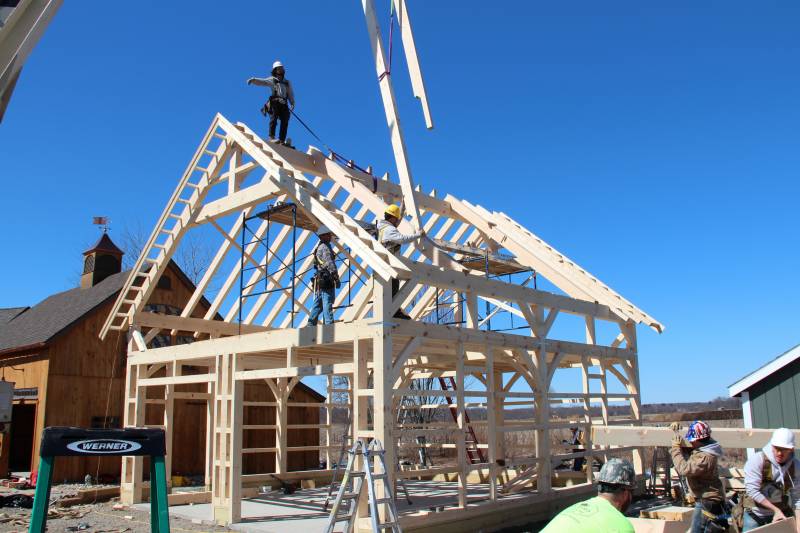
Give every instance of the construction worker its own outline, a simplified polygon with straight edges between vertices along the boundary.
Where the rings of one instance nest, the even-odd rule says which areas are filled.
[[[702,421],[696,421],[689,425],[687,432],[683,438],[678,434],[673,439],[670,451],[676,472],[685,478],[690,491],[696,502],[692,520],[691,533],[705,533],[726,531],[729,525],[726,518],[725,497],[718,469],[718,461],[722,454],[722,448],[711,436],[711,429],[708,424]],[[680,425],[676,422],[669,426],[674,431],[680,431]],[[684,439],[688,444],[688,448],[684,443]]]
[[[316,326],[320,315],[323,314],[326,325],[334,322],[333,311],[333,304],[335,297],[335,292],[341,285],[334,259],[334,254],[330,243],[333,237],[332,232],[325,225],[318,227],[317,234],[320,240],[313,253],[316,270],[313,283],[314,289],[314,301],[307,325]]]
[[[384,220],[379,220],[377,226],[379,242],[385,246],[389,251],[395,255],[399,255],[403,244],[416,240],[423,236],[424,232],[420,231],[410,235],[403,235],[397,228],[401,220],[402,215],[400,207],[391,203],[384,211]],[[392,278],[391,282],[392,298],[396,295],[399,290],[399,280],[396,278]],[[394,318],[410,319],[410,316],[405,313],[401,308],[394,314]]]
[[[540,533],[634,533],[634,528],[630,521],[623,514],[632,501],[635,484],[635,470],[629,461],[617,458],[611,458],[603,465],[598,476],[598,496],[570,506],[554,517]]]
[[[793,516],[800,496],[800,461],[794,456],[795,438],[793,431],[785,428],[779,428],[774,431],[770,441],[763,449],[749,458],[745,466],[745,482],[746,496],[744,502],[746,508],[743,518],[743,532]]]
[[[295,103],[293,88],[291,82],[285,78],[285,68],[279,60],[274,62],[270,77],[264,78],[251,77],[247,80],[248,85],[268,86],[272,88],[272,93],[264,107],[265,113],[270,115],[269,130],[269,141],[286,145],[286,141],[290,111],[294,109]],[[275,140],[275,132],[278,120],[281,121],[279,137]]]

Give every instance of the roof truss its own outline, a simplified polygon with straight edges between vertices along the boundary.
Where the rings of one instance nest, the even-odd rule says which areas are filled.
[[[496,259],[498,265],[534,270],[575,300],[601,305],[610,321],[644,323],[661,332],[661,324],[502,212],[491,211],[448,194],[444,199],[415,187],[413,195],[420,214],[420,224],[432,238],[409,247],[397,258],[368,234],[358,221],[380,218],[387,205],[403,198],[402,186],[353,168],[340,166],[312,146],[306,153],[266,143],[243,123],[234,124],[217,114],[157,222],[101,333],[129,328],[148,301],[157,282],[186,233],[204,225],[212,228],[222,242],[180,316],[190,319],[215,278],[223,281],[204,318],[210,321],[219,312],[226,322],[235,322],[239,314],[239,299],[233,297],[240,273],[239,265],[225,266],[232,256],[241,257],[253,269],[245,286],[250,287],[262,274],[272,272],[264,283],[275,288],[286,282],[291,257],[286,250],[292,228],[284,226],[270,244],[269,252],[259,256],[258,245],[241,246],[243,219],[268,202],[291,201],[308,224],[329,226],[337,236],[338,251],[348,259],[339,269],[352,272],[356,282],[349,293],[339,291],[337,305],[350,301],[341,318],[352,321],[366,317],[371,309],[371,276],[408,280],[392,305],[405,308],[420,318],[431,312],[432,303],[442,285],[457,293],[465,282],[479,285],[489,291],[481,297],[521,317],[531,312],[527,306],[541,294],[563,299],[558,295],[484,278],[483,261],[460,263],[457,259],[479,248],[489,254],[505,253],[509,256]],[[285,293],[272,297],[260,294],[242,314],[242,324],[269,329],[288,327],[291,318],[286,314],[289,296]],[[309,310],[313,294],[300,280],[294,303],[294,311]],[[309,250],[317,241],[308,227],[296,228],[296,249]],[[300,273],[311,267],[311,257],[298,259]],[[399,230],[412,233],[412,223],[403,219]],[[253,230],[255,236],[263,236],[268,227],[263,223]],[[223,220],[236,215],[232,223]],[[198,328],[195,335],[205,334]]]

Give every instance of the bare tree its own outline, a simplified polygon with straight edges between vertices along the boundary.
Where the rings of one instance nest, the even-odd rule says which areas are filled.
[[[207,242],[192,234],[188,234],[181,242],[176,253],[173,258],[183,271],[195,285],[199,282],[214,254]],[[147,242],[147,235],[141,223],[137,222],[133,225],[125,227],[122,232],[122,248],[125,253],[123,257],[123,269],[127,270],[133,268]]]

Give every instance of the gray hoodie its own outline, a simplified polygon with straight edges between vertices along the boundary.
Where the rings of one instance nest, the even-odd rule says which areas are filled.
[[[291,82],[287,79],[280,80],[274,76],[270,76],[266,78],[252,78],[252,84],[254,85],[271,87],[273,91],[272,95],[285,101],[288,100],[293,106],[295,103],[293,88]]]
[[[377,227],[379,240],[391,253],[395,254],[399,253],[402,244],[414,241],[421,236],[421,231],[410,235],[404,235],[392,224],[385,220],[378,220]]]
[[[779,465],[773,454],[772,446],[768,444],[762,449],[762,453],[757,453],[748,459],[745,466],[745,486],[747,495],[758,504],[768,500],[776,504],[780,502],[782,491],[777,485],[783,486],[785,483],[789,488],[790,503],[791,508],[798,508],[798,500],[800,500],[800,461],[794,456],[783,465]],[[765,459],[771,463],[772,478],[775,484],[762,484],[762,474]],[[761,517],[772,516],[773,512],[758,505],[752,512]],[[789,476],[789,467],[794,462],[794,476]]]

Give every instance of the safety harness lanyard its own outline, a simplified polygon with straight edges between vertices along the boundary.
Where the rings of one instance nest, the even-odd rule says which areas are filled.
[[[366,170],[362,168],[335,151],[322,140],[298,115],[293,109],[289,108],[290,112],[313,137],[329,152],[332,159],[343,166],[357,169],[366,174],[372,174]],[[373,188],[373,193],[377,188],[377,183],[374,183]]]

